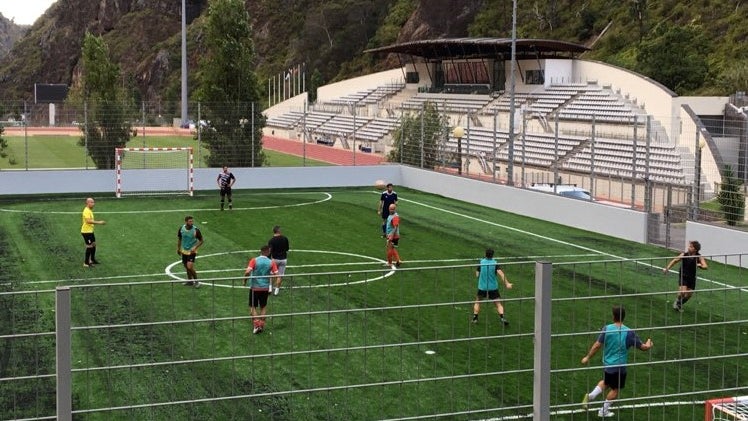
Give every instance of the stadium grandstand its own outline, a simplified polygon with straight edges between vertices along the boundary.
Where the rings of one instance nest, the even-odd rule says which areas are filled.
[[[436,107],[452,126],[465,128],[461,139],[451,135],[442,145],[444,152],[457,155],[451,166],[476,176],[493,177],[521,186],[539,180],[567,180],[571,183],[582,183],[589,177],[616,179],[623,183],[654,182],[683,187],[702,186],[701,194],[707,198],[715,194],[714,186],[721,182],[719,169],[724,165],[719,146],[704,128],[698,116],[722,114],[725,102],[709,97],[678,97],[667,88],[643,76],[603,63],[586,60],[579,57],[589,49],[582,45],[552,40],[516,39],[516,61],[512,66],[510,38],[460,38],[413,41],[367,50],[372,54],[392,54],[401,62],[400,68],[335,83],[319,88],[317,103],[308,104],[304,93],[267,109],[267,131],[282,137],[326,144],[334,147],[383,154],[390,150],[403,115],[418,113],[427,102]],[[694,171],[697,149],[705,171]],[[516,77],[509,78],[513,68]],[[622,194],[622,189],[610,196]]]

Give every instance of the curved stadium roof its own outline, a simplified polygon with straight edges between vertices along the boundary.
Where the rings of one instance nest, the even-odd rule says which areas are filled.
[[[367,50],[363,52],[372,53],[389,53],[404,54],[421,57],[429,60],[449,58],[501,58],[510,59],[512,38],[442,38],[407,42]],[[516,55],[517,59],[528,58],[568,58],[590,50],[588,47],[578,44],[561,41],[538,39],[516,39]]]

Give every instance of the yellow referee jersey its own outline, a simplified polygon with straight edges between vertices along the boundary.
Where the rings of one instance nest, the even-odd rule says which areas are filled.
[[[86,206],[82,212],[82,220],[81,233],[94,233],[94,225],[86,221],[90,220],[94,221],[94,213],[90,208]]]

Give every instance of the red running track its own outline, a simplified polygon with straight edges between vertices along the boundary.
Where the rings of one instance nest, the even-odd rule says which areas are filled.
[[[329,146],[307,143],[305,149],[302,142],[300,141],[269,136],[263,136],[263,147],[268,149],[287,154],[301,157],[306,156],[307,158],[336,165],[378,165],[385,161],[383,157],[376,154],[345,150]]]

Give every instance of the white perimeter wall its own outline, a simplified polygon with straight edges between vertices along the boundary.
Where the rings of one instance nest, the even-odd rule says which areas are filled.
[[[741,231],[688,221],[686,225],[686,242],[680,250],[686,250],[688,241],[699,241],[701,245],[701,254],[708,256],[719,256],[718,260],[719,262],[748,268],[748,258],[745,256],[748,252],[748,233]],[[742,259],[739,254],[743,254]]]
[[[451,198],[502,210],[521,215],[553,222],[641,243],[646,243],[646,214],[630,210],[537,192],[438,173],[402,166],[402,177],[405,185],[411,188],[437,194]]]
[[[407,187],[526,216],[641,243],[646,241],[646,217],[644,213],[485,182],[398,165],[338,167],[242,168],[232,169],[237,178],[236,188],[243,189],[343,187],[370,186],[379,179]],[[71,170],[67,171],[0,171],[0,195],[79,193],[83,196],[114,196],[115,174],[110,170]],[[701,241],[704,255],[748,253],[748,233],[709,225],[689,222],[687,226],[687,238]],[[216,169],[196,169],[196,190],[217,190],[215,179],[220,171]],[[153,178],[150,170],[142,170],[132,182]],[[182,170],[172,176],[181,178]],[[747,268],[748,262],[740,262]]]
[[[304,112],[304,104],[308,102],[308,92],[304,92],[300,94],[279,103],[263,111],[266,118],[276,117],[291,111]]]
[[[692,96],[684,97],[677,97],[674,101],[679,108],[683,105],[689,105],[696,115],[724,115],[725,108],[729,101],[729,97],[715,96],[696,97]]]
[[[232,168],[231,170],[237,178],[235,189],[299,188],[373,186],[376,180],[386,180],[396,184],[402,184],[399,166],[378,165],[374,166],[341,167],[335,166],[316,167],[252,168]],[[0,195],[45,194],[58,194],[73,193],[114,195],[116,182],[114,170],[67,170],[65,171],[0,171]],[[127,170],[122,185],[131,186],[131,190],[137,190],[138,186],[153,184],[155,178],[168,188],[181,189],[186,183],[186,170]],[[216,179],[221,169],[195,169],[195,190],[217,190]]]

